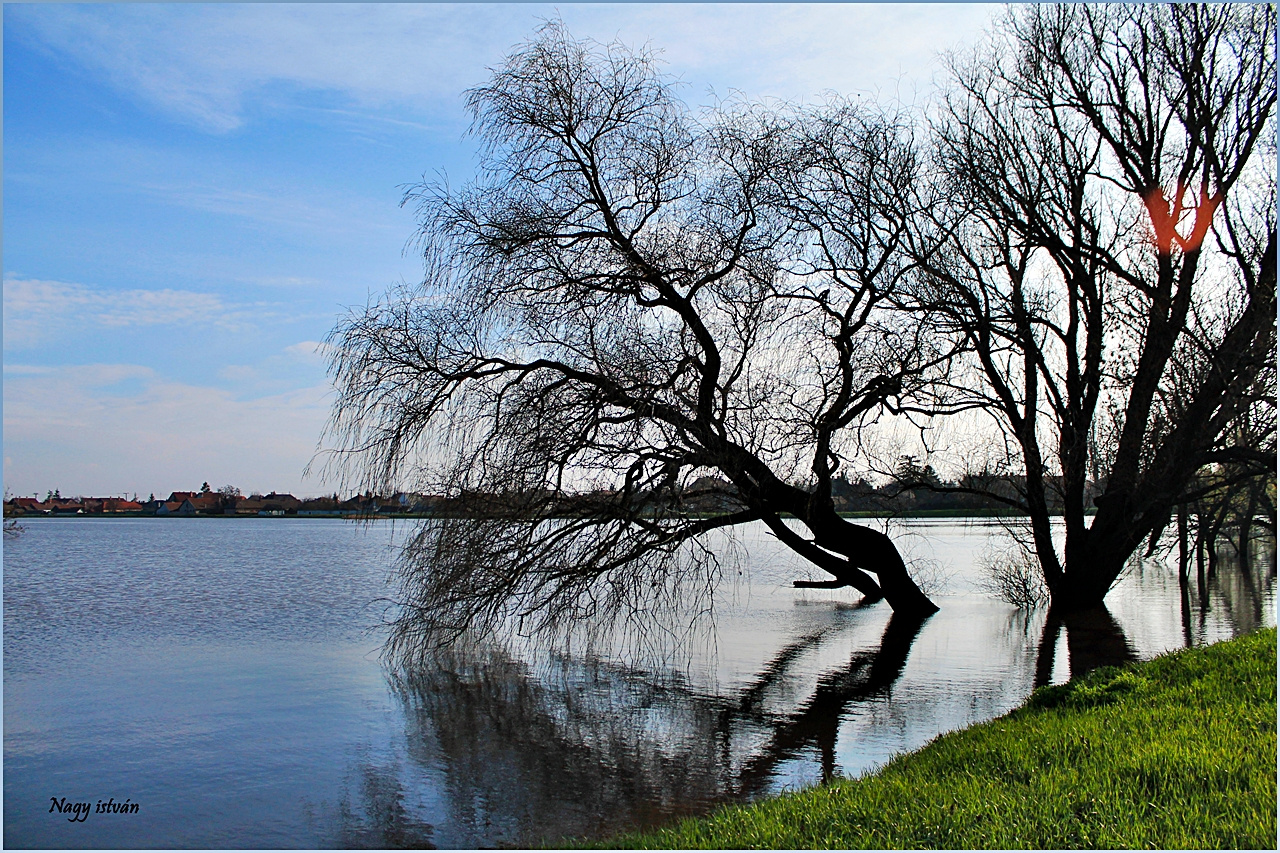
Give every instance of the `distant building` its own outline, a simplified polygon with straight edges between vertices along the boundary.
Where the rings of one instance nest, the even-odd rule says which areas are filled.
[[[299,516],[331,516],[335,517],[342,515],[342,511],[339,507],[339,502],[333,497],[318,498],[301,501],[297,512]]]
[[[236,504],[234,511],[236,515],[256,515],[265,509],[265,504],[259,496],[258,498],[247,498],[239,500]]]
[[[51,513],[51,508],[47,505],[34,497],[27,498],[23,497],[19,497],[13,499],[6,504],[6,509],[10,511],[17,511],[13,514],[47,515]]]
[[[50,508],[51,514],[57,515],[62,514],[85,514],[85,507],[83,501],[54,498],[45,503]]]
[[[155,514],[161,516],[192,516],[196,515],[196,509],[190,498],[179,501],[165,501],[158,507]]]
[[[271,514],[282,514],[295,515],[301,507],[302,501],[290,494],[272,492],[262,498],[265,510]]]
[[[721,478],[712,476],[704,476],[696,479],[681,492],[681,502],[685,511],[705,513],[719,513],[741,509],[744,505],[739,497],[737,488],[730,482]]]
[[[195,511],[204,514],[222,514],[224,505],[224,497],[217,493],[206,493],[185,499],[192,504]]]

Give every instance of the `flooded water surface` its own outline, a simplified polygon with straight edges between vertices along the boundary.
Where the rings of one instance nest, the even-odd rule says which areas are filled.
[[[14,848],[523,847],[568,836],[603,835],[868,770],[947,731],[997,716],[1021,703],[1036,684],[1059,682],[1093,667],[1226,638],[1276,621],[1274,547],[1258,548],[1249,572],[1229,564],[1185,585],[1161,562],[1135,563],[1100,611],[1057,624],[998,601],[982,589],[981,559],[1003,531],[997,524],[962,520],[905,522],[895,529],[942,610],[921,625],[894,618],[886,605],[859,606],[857,593],[790,587],[809,570],[758,528],[743,532],[743,559],[724,573],[713,616],[681,643],[616,651],[549,649],[511,638],[464,643],[422,667],[387,666],[379,657],[394,547],[407,528],[309,519],[36,519],[4,549],[4,846]]]

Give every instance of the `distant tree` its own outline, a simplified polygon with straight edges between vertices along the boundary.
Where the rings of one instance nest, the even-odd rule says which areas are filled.
[[[228,484],[223,486],[218,489],[218,493],[225,498],[240,497],[242,494],[240,489],[232,485]]]
[[[902,455],[899,460],[894,472],[894,479],[901,488],[934,488],[942,486],[942,482],[930,463],[921,464],[918,458],[912,455]]]
[[[953,83],[935,121],[939,174],[929,226],[914,232],[913,248],[923,269],[918,307],[972,354],[954,382],[997,426],[996,459],[973,459],[974,467],[1007,472],[1006,487],[987,492],[1030,516],[1033,545],[1056,609],[1086,608],[1102,601],[1136,547],[1165,528],[1175,507],[1195,497],[1199,470],[1227,464],[1239,479],[1275,482],[1276,130],[1275,7],[1271,5],[1075,4],[1014,7],[982,48],[951,60]],[[1065,540],[1059,552],[1049,518],[1056,504],[1065,515]],[[1096,516],[1089,518],[1090,479],[1101,483]]]
[[[211,492],[211,488],[209,483],[206,480],[202,485],[200,491],[201,495],[206,495]]]
[[[926,399],[948,357],[914,315],[886,310],[904,272],[899,249],[916,168],[910,129],[897,120],[839,101],[806,111],[731,107],[692,116],[645,52],[573,40],[554,22],[508,57],[486,85],[468,93],[475,133],[485,144],[480,181],[457,191],[436,183],[415,190],[427,274],[422,287],[399,289],[344,320],[329,337],[337,396],[330,434],[347,476],[380,493],[395,492],[404,474],[425,463],[436,490],[502,496],[504,519],[460,518],[426,524],[405,551],[407,612],[417,625],[448,633],[513,615],[542,626],[589,613],[638,607],[677,578],[706,578],[714,566],[695,544],[711,530],[760,519],[785,544],[833,577],[822,586],[850,586],[916,617],[937,609],[911,579],[893,542],[880,531],[842,519],[833,507],[832,478],[856,451],[860,430],[886,409],[900,411]],[[740,509],[707,518],[680,511],[681,486],[714,472],[731,483]],[[600,490],[593,504],[576,499],[573,519],[556,518],[569,493]]]

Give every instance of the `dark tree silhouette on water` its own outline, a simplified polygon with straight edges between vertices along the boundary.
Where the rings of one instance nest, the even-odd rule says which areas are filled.
[[[579,617],[649,606],[665,592],[713,582],[717,555],[698,543],[709,531],[756,520],[833,579],[822,586],[849,586],[915,617],[935,612],[886,534],[839,517],[831,498],[832,475],[856,454],[861,431],[885,411],[938,410],[932,391],[950,356],[919,316],[888,310],[908,271],[901,248],[918,164],[906,124],[835,100],[812,110],[729,104],[695,115],[679,101],[647,52],[572,40],[554,21],[514,52],[468,100],[484,155],[479,179],[458,191],[441,182],[422,185],[407,197],[421,215],[426,282],[397,290],[344,320],[330,337],[338,398],[331,428],[342,462],[363,488],[393,490],[409,474],[471,509],[424,525],[405,550],[404,631],[442,637],[514,616],[535,630]]]
[[[670,603],[688,606],[690,590],[710,591],[720,568],[712,531],[756,520],[832,579],[802,585],[853,588],[913,618],[934,612],[887,535],[838,515],[831,491],[867,455],[866,430],[884,417],[989,416],[984,448],[951,448],[971,469],[952,487],[922,474],[919,486],[983,493],[1024,513],[1055,610],[1097,607],[1141,543],[1156,540],[1178,510],[1245,483],[1253,505],[1269,505],[1275,453],[1275,15],[1272,6],[1075,5],[1014,8],[977,52],[952,59],[953,85],[929,118],[927,147],[916,138],[917,120],[833,98],[813,108],[729,102],[695,113],[680,101],[647,52],[574,40],[554,21],[518,49],[468,98],[483,157],[478,179],[460,189],[429,182],[408,194],[421,216],[425,282],[397,289],[345,319],[331,334],[336,464],[363,490],[396,491],[408,480],[451,498],[449,517],[425,523],[404,549],[398,642],[438,640],[514,617],[530,631]],[[1066,538],[1056,541],[1051,515],[1063,513]]]
[[[965,347],[967,370],[956,369],[957,386],[996,423],[1003,439],[968,463],[993,486],[988,492],[1026,514],[1055,609],[1089,608],[1100,603],[1138,546],[1161,535],[1176,508],[1205,494],[1203,471],[1216,471],[1210,482],[1274,481],[1276,268],[1275,221],[1275,14],[1273,5],[1035,5],[1012,10],[986,45],[951,62],[955,82],[935,121],[938,175],[930,225],[914,231],[914,251],[924,270],[918,307]],[[1066,541],[1055,543],[1050,516],[1055,505],[1063,509]],[[1091,519],[1091,481],[1101,490]]]

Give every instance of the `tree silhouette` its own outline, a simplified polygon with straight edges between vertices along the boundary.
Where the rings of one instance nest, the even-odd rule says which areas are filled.
[[[434,182],[409,194],[421,217],[426,276],[422,286],[401,288],[345,319],[330,336],[337,400],[331,426],[338,467],[361,487],[390,492],[409,473],[471,509],[425,525],[405,550],[403,628],[446,636],[513,615],[539,628],[588,615],[646,610],[675,586],[711,585],[719,562],[699,541],[712,530],[755,520],[842,585],[917,617],[934,611],[886,534],[841,518],[832,499],[832,475],[856,453],[860,432],[883,412],[939,405],[931,392],[950,355],[919,317],[889,309],[906,272],[900,247],[917,166],[909,129],[896,119],[836,100],[815,109],[768,110],[734,103],[698,116],[690,113],[646,52],[574,40],[554,21],[514,52],[468,100],[484,155],[479,180],[459,190]],[[727,481],[725,512],[685,507],[689,485],[713,472]]]
[[[1037,5],[1013,9],[980,49],[952,58],[953,85],[934,123],[939,173],[928,224],[914,232],[913,250],[922,268],[918,306],[969,353],[952,375],[957,389],[990,417],[1000,436],[968,460],[976,473],[1003,472],[1006,489],[987,493],[1029,515],[1033,544],[1056,608],[1094,608],[1100,603],[1137,547],[1166,528],[1175,507],[1197,497],[1196,473],[1209,466],[1229,465],[1237,478],[1275,480],[1275,223],[1275,10],[1271,5]],[[1059,552],[1050,517],[1060,506],[1067,530]],[[1101,490],[1091,518],[1092,479]]]

